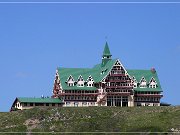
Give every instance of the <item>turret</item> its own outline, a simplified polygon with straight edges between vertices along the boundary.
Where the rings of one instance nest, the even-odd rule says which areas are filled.
[[[106,42],[103,53],[102,58],[102,65],[101,63],[102,67],[105,66],[108,61],[111,60],[111,56],[112,56],[109,49],[108,44],[107,42]]]

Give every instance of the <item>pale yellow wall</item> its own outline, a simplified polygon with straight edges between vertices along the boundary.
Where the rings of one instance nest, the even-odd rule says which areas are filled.
[[[134,105],[134,97],[135,96],[131,95],[129,96],[128,97],[128,107],[133,107]]]
[[[68,101],[64,103],[66,104],[63,105],[63,107],[76,107],[74,104],[74,103],[78,103],[78,106],[77,107],[81,107],[92,106],[98,106],[98,104],[96,102],[84,102],[87,103],[86,105],[82,103],[85,103],[83,102],[76,102],[72,101],[68,103],[70,104],[67,104]]]
[[[141,102],[141,104],[140,102],[141,106],[160,106],[160,103],[149,103]],[[137,103],[134,103],[135,106],[137,106]]]
[[[20,103],[18,100],[15,104],[15,108],[20,109],[18,110],[30,109],[34,107],[35,107],[35,103],[33,103],[33,106],[30,106],[30,103],[27,103],[27,106],[24,106],[24,103]],[[49,102],[49,106],[46,106],[46,103],[44,103],[43,107],[61,107],[59,106],[58,105],[56,102],[55,106],[52,106],[51,102],[50,104]],[[38,106],[36,107],[40,107],[42,106]]]

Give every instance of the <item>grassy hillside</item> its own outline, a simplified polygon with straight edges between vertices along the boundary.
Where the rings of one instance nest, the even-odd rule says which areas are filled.
[[[20,111],[4,113],[0,113],[0,132],[12,131],[17,132],[15,131],[20,131],[24,132],[28,131],[33,132],[59,132],[57,131],[64,132],[133,132],[137,131],[150,132],[156,131],[157,132],[172,132],[172,131],[176,132],[180,131],[180,107],[135,107],[131,108],[107,107],[87,107],[81,108],[41,108],[40,109],[36,108],[29,110]]]

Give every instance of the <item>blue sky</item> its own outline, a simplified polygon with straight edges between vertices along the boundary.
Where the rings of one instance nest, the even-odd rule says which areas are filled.
[[[0,86],[0,111],[9,111],[11,105],[16,97],[40,97],[41,95],[50,96],[52,95],[53,82],[55,71],[58,66],[63,67],[91,67],[96,64],[101,62],[101,56],[107,39],[113,58],[119,58],[123,65],[128,69],[150,69],[152,66],[156,68],[164,93],[163,102],[167,102],[176,105],[180,105],[180,91],[179,87],[180,81],[180,32],[180,4],[136,4],[67,4],[4,4],[0,3]]]

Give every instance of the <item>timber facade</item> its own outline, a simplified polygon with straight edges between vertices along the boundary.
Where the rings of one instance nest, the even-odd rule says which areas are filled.
[[[106,42],[102,58],[102,62],[96,65],[92,68],[63,68],[59,67],[56,71],[53,89],[53,93],[52,98],[59,98],[63,102],[62,106],[66,107],[75,106],[73,107],[90,106],[117,106],[121,107],[126,106],[130,107],[135,106],[160,106],[160,100],[163,96],[162,91],[156,70],[153,68],[149,70],[129,70],[125,68],[119,59],[113,59],[111,54],[107,43]]]

